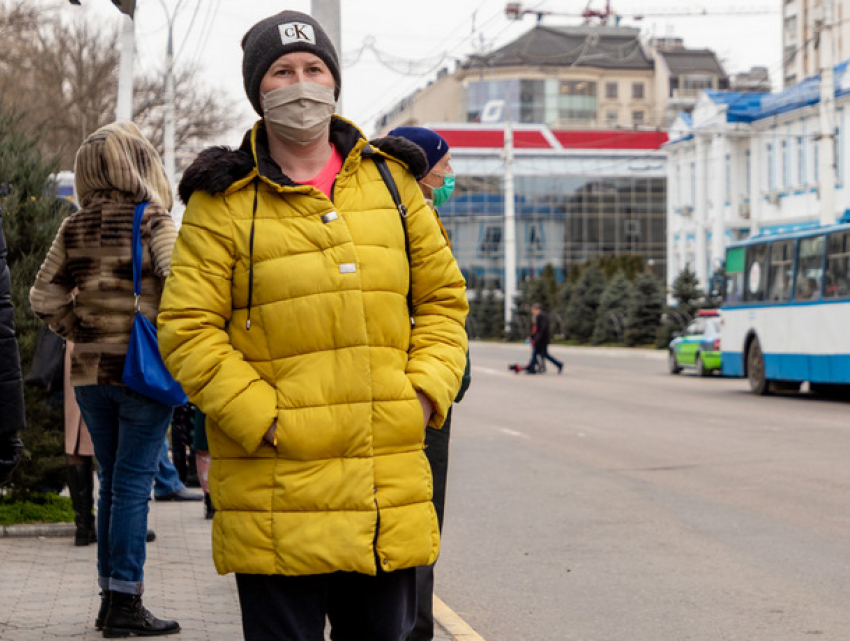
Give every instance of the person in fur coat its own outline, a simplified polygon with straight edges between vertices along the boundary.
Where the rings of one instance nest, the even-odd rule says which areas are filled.
[[[176,229],[170,214],[173,196],[158,153],[132,122],[118,122],[102,127],[87,138],[77,152],[75,163],[75,194],[81,209],[64,220],[30,291],[32,311],[54,331],[73,344],[70,378],[82,416],[88,426],[98,464],[100,485],[97,520],[98,580],[103,600],[94,625],[107,637],[156,636],[179,632],[178,622],[158,619],[144,607],[141,600],[146,549],[148,500],[173,409],[128,389],[121,380],[136,308],[132,271],[132,242],[134,211],[139,203],[149,203],[141,222],[142,261],[140,310],[151,322],[156,322],[164,278],[169,272]]]

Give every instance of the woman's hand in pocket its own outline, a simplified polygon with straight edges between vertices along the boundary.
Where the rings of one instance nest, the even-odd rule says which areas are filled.
[[[423,429],[427,426],[430,420],[431,416],[433,412],[433,405],[429,398],[425,394],[421,392],[417,392],[417,397],[419,401],[422,408],[424,422],[423,425]]]
[[[277,440],[275,434],[276,429],[277,425],[277,419],[274,419],[272,424],[265,434],[263,438],[267,443],[273,446],[277,446]]]

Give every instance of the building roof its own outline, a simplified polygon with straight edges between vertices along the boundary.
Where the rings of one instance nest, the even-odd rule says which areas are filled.
[[[726,73],[713,51],[706,49],[684,49],[661,50],[657,52],[665,61],[672,75],[677,76],[692,73],[698,73],[711,74],[725,77]]]
[[[594,67],[608,69],[653,70],[653,63],[646,55],[639,41],[639,29],[622,27],[552,27],[539,25],[507,45],[489,54],[469,59],[462,64],[466,69],[480,66],[495,67],[532,65],[539,66],[564,66]]]
[[[707,98],[717,104],[726,105],[726,121],[732,123],[736,122],[747,123],[782,114],[816,104],[820,101],[820,75],[806,79],[779,92],[704,91]],[[834,66],[835,98],[850,95],[850,72],[848,72],[848,61],[844,61]]]

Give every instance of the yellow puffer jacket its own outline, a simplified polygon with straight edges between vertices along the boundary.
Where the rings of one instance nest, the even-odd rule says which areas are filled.
[[[387,161],[409,213],[407,224],[412,261],[409,271],[403,229],[397,209],[372,160],[361,155],[367,142],[353,125],[335,117],[330,138],[346,159],[335,185],[333,202],[313,187],[292,183],[269,158],[261,122],[247,136],[239,152],[218,148],[203,153],[182,180],[181,195],[188,202],[159,313],[159,340],[165,362],[191,399],[206,415],[211,455],[210,490],[216,510],[213,526],[214,561],[219,572],[299,575],[347,571],[376,574],[376,558],[385,572],[434,562],[440,546],[437,522],[432,502],[430,470],[423,448],[423,414],[415,393],[422,391],[435,405],[430,425],[440,427],[458,389],[465,364],[465,283],[415,180],[400,162]],[[406,298],[411,273],[415,323],[411,329]],[[278,420],[275,447],[262,440],[274,419]]]

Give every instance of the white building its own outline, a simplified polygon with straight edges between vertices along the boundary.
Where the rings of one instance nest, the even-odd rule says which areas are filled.
[[[847,162],[847,128],[850,109],[850,74],[845,61],[835,67],[835,100],[826,136],[821,136],[820,77],[812,77],[779,93],[703,92],[692,115],[679,117],[673,124],[666,149],[668,156],[668,284],[686,267],[694,270],[704,288],[715,269],[724,262],[726,243],[755,235],[840,221],[850,207]]]
[[[822,67],[823,49],[821,42],[824,28],[828,25],[832,25],[833,48],[829,60],[846,60],[850,55],[850,0],[782,0],[783,22],[782,38],[783,50],[783,86],[788,87],[817,74]]]

